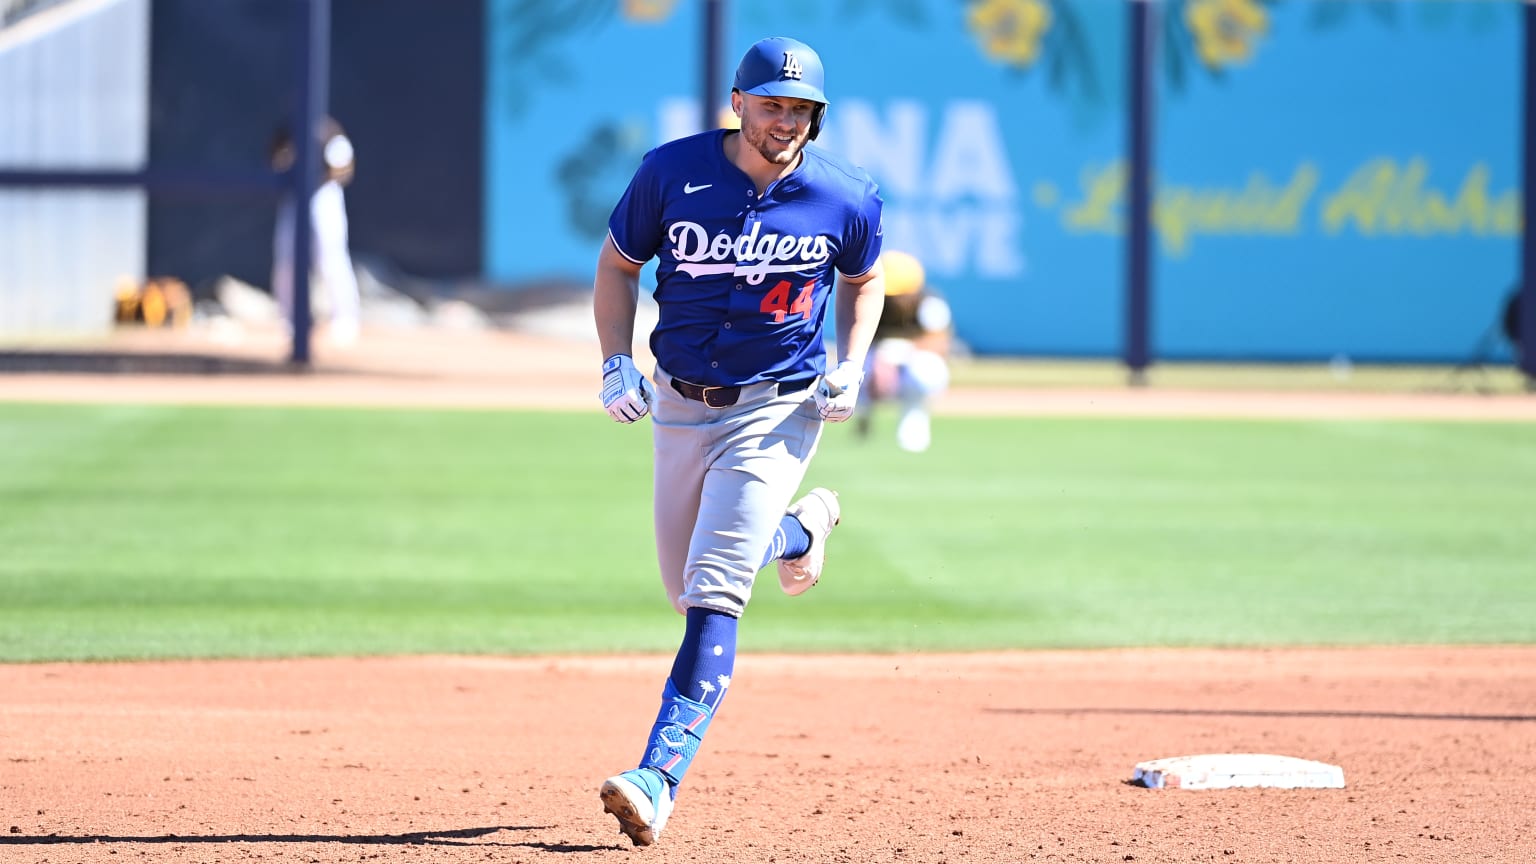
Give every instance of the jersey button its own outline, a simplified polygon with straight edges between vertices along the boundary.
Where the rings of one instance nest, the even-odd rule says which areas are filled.
[[[712,368],[718,368],[719,363],[717,362],[719,361],[712,361],[711,364],[710,364]]]
[[[723,325],[725,329],[731,329],[733,325],[729,322],[725,322],[724,325]]]

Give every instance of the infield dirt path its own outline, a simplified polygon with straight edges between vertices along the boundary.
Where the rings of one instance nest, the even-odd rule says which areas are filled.
[[[6,862],[165,861],[721,862],[1529,862],[1536,859],[1536,651],[1523,648],[1045,652],[954,656],[740,657],[733,686],[658,846],[633,850],[599,806],[597,785],[637,758],[671,658],[422,658],[0,666],[0,797],[6,802],[0,856]],[[1346,789],[1151,790],[1128,785],[1136,761],[1214,751],[1290,754],[1343,766]]]
[[[1487,646],[1247,651],[1175,650],[851,657],[742,655],[731,691],[658,847],[631,849],[595,796],[602,777],[635,763],[670,657],[574,658],[429,657],[0,666],[0,862],[240,861],[653,862],[1142,862],[1536,862],[1536,648]],[[232,376],[0,375],[0,400],[594,408],[593,347],[566,340],[474,332],[371,339],[346,354],[318,355],[315,372]],[[949,395],[943,410],[1263,416],[1536,417],[1531,398],[1057,391]],[[1300,756],[1343,766],[1344,790],[1148,790],[1127,784],[1139,760],[1238,751]],[[279,344],[255,339],[221,349],[281,357]],[[125,340],[121,350],[163,350],[163,342]]]

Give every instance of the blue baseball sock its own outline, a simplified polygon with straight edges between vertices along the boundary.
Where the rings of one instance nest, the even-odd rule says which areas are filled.
[[[677,789],[697,753],[705,733],[729,687],[736,653],[738,618],[721,612],[697,607],[688,609],[685,634],[662,694],[662,703],[639,767],[654,769],[666,779],[671,794],[675,799]]]
[[[786,514],[782,519],[769,546],[762,567],[778,559],[794,559],[805,555],[810,549],[811,539],[802,524],[793,516]]]
[[[687,610],[685,634],[672,668],[670,678],[679,695],[711,706],[712,711],[724,697],[734,665],[737,641],[738,618],[712,609],[695,607]]]

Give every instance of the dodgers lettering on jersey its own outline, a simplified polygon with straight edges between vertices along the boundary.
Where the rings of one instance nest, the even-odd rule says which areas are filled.
[[[866,274],[880,256],[882,200],[869,174],[808,146],[799,166],[758,197],[754,182],[724,156],[723,143],[728,130],[714,130],[667,143],[648,153],[609,219],[610,238],[619,252],[635,264],[658,258],[656,296],[660,319],[648,342],[660,366],[677,378],[714,387],[809,378],[825,372],[824,322],[837,271],[854,278]]]

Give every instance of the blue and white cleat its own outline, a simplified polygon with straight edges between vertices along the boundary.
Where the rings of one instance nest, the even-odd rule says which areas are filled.
[[[646,768],[636,768],[609,778],[603,783],[600,792],[605,811],[617,817],[621,831],[638,847],[655,844],[674,806],[669,785],[659,772]]]
[[[811,537],[811,545],[806,554],[791,560],[780,559],[777,563],[781,589],[788,595],[799,595],[813,586],[819,580],[825,561],[827,539],[833,527],[840,523],[840,506],[836,492],[817,486],[792,504],[787,513],[797,519]]]

